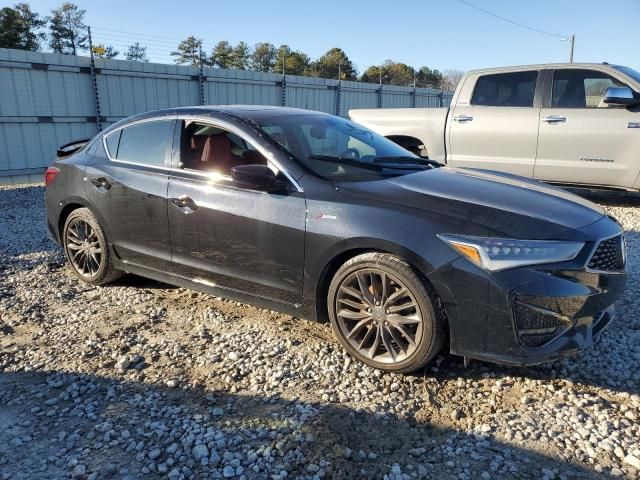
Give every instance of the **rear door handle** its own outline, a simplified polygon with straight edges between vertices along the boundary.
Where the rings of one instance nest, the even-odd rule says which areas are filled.
[[[106,191],[110,189],[111,185],[107,179],[103,177],[99,177],[101,178],[91,179],[91,183],[100,191]]]
[[[467,115],[458,115],[453,117],[453,120],[459,122],[468,122],[473,120],[473,116]]]
[[[175,197],[170,199],[171,203],[179,209],[184,213],[191,213],[196,210],[198,207],[194,200],[186,195],[180,195],[179,197]]]
[[[549,115],[542,118],[542,121],[548,123],[552,124],[555,123],[564,123],[568,120],[565,116],[555,115]]]

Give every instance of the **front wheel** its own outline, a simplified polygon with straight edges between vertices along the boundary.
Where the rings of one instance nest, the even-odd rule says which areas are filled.
[[[373,252],[359,255],[347,261],[336,273],[330,285],[327,303],[332,326],[340,342],[349,353],[367,365],[386,371],[409,372],[421,368],[441,350],[445,337],[443,316],[435,307],[435,298],[411,266],[396,256],[384,253]]]
[[[88,208],[80,208],[71,212],[66,220],[63,230],[63,244],[65,255],[75,275],[85,282],[96,285],[108,283],[121,276],[122,272],[113,267],[104,233],[95,215]]]

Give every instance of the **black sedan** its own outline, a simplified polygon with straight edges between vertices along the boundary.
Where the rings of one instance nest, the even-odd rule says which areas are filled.
[[[614,317],[614,302],[620,297],[626,280],[624,238],[620,225],[594,204],[559,189],[534,181],[495,172],[443,167],[416,156],[358,124],[331,115],[295,109],[254,106],[174,108],[130,117],[113,125],[89,141],[65,146],[46,174],[46,204],[49,236],[62,245],[73,272],[86,283],[105,284],[127,272],[311,319],[329,318],[339,341],[356,358],[378,369],[405,372],[422,367],[448,343],[451,354],[517,365],[537,363],[573,354],[589,345]]]

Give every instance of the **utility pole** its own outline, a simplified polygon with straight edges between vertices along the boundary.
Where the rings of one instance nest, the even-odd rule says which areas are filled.
[[[570,37],[570,53],[569,62],[572,63],[573,63],[574,54],[574,50],[575,36],[573,33]]]

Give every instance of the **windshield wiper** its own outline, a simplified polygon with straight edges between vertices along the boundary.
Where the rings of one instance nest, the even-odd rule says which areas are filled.
[[[314,160],[318,160],[349,165],[350,165],[376,171],[381,171],[386,165],[375,165],[372,163],[366,163],[362,162],[352,159],[334,156],[326,155],[312,155],[307,156],[308,159]]]
[[[405,164],[409,164],[422,165],[437,168],[442,166],[441,164],[433,160],[408,156],[385,156],[381,157],[377,157],[373,160],[373,164],[384,165],[391,164],[395,164],[395,160],[402,161],[398,163]]]

